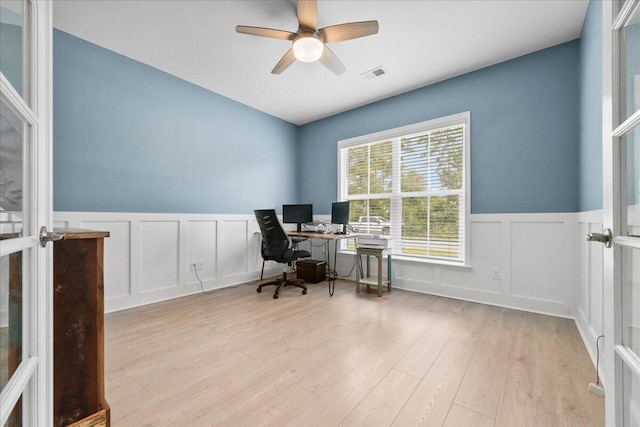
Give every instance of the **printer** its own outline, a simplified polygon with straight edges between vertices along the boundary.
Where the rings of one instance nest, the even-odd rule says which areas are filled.
[[[388,235],[366,234],[358,234],[356,238],[356,246],[365,248],[388,249],[393,248],[393,240]]]

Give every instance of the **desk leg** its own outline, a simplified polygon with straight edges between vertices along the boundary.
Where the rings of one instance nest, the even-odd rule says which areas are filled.
[[[325,240],[325,257],[327,265],[327,278],[329,290],[329,294],[331,298],[335,291],[335,281],[334,272],[331,267],[330,260],[331,259],[330,252],[330,242],[327,240]],[[335,264],[335,253],[334,255],[334,266]]]
[[[366,259],[366,277],[369,278],[371,277],[370,268],[370,255],[365,255]],[[370,286],[368,282],[367,284],[367,291],[371,290],[370,289]]]
[[[378,269],[378,277],[377,275],[378,281],[378,297],[381,297],[382,279],[382,265],[383,261],[382,256],[377,256],[376,259],[377,259]]]
[[[391,289],[391,285],[392,269],[391,271],[392,265],[392,257],[390,252],[387,256],[387,272],[388,290],[390,293]]]
[[[338,240],[334,240],[334,254],[333,273],[334,273],[333,278],[336,279],[338,278],[337,269],[337,246]]]
[[[366,263],[367,269],[367,276],[365,277],[369,278],[371,277],[370,270],[370,256],[368,255],[366,255],[366,257],[367,265]]]
[[[360,294],[360,282],[362,275],[363,277],[362,264],[362,260],[361,255],[358,255],[356,251],[356,256],[355,254],[356,260],[355,260],[357,264],[358,264],[356,270],[356,292]]]

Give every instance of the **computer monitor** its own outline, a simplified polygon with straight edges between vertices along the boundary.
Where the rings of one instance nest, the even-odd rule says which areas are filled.
[[[341,234],[345,233],[345,226],[349,224],[349,212],[350,204],[348,200],[343,202],[336,202],[332,203],[331,218],[331,223],[342,225],[338,231]]]
[[[312,204],[291,204],[287,205],[283,205],[283,223],[293,223],[297,224],[297,231],[300,232],[301,230],[301,225],[304,223],[308,223],[313,221],[313,208]]]

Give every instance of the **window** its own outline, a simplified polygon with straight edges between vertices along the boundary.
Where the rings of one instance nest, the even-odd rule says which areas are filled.
[[[350,200],[350,224],[357,233],[388,234],[394,241],[394,254],[449,263],[464,265],[469,261],[468,251],[467,224],[469,202],[468,189],[470,113],[466,112],[438,119],[338,142],[339,200]]]

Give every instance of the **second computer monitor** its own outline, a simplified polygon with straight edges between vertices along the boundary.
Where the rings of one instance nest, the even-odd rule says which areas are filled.
[[[297,224],[297,231],[300,232],[302,224],[312,222],[313,220],[313,208],[312,204],[294,204],[290,205],[283,205],[283,223],[293,223]]]
[[[350,205],[348,200],[343,202],[336,202],[332,203],[331,218],[331,223],[341,225],[339,233],[344,233],[345,227],[349,222],[349,211]]]

